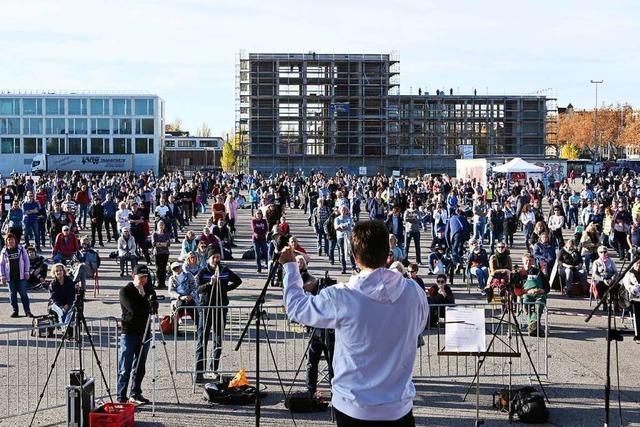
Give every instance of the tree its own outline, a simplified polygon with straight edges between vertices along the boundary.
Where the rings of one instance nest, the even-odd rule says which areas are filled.
[[[209,137],[213,134],[212,133],[211,129],[206,122],[203,122],[201,126],[197,129],[196,134],[197,136],[204,137]]]
[[[570,143],[566,143],[562,145],[560,152],[560,157],[564,159],[570,160],[574,160],[580,158],[582,150],[575,145]]]
[[[170,122],[165,125],[165,131],[170,132],[177,132],[182,131],[182,126],[183,122],[181,118],[175,118],[173,122]]]
[[[236,161],[236,153],[231,143],[229,142],[225,142],[222,148],[222,152],[221,165],[224,171],[229,172],[233,172]]]

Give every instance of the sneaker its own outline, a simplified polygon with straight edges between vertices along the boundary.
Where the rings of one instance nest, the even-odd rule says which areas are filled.
[[[116,402],[120,404],[125,404],[130,400],[125,397],[118,397],[116,400]]]
[[[19,317],[19,313],[18,311],[14,311],[11,315],[10,317],[13,318],[17,318]]]
[[[150,404],[151,402],[140,394],[141,395],[132,395],[129,400],[129,402],[134,404],[137,406]]]

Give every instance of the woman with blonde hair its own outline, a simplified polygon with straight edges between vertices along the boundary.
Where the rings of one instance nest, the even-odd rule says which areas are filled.
[[[597,258],[596,251],[600,242],[600,238],[596,223],[591,222],[586,228],[584,232],[581,237],[580,244],[581,255],[583,259],[585,272],[587,274],[591,271],[589,267],[590,267],[591,262]]]
[[[67,325],[71,320],[71,314],[75,297],[75,286],[72,279],[67,273],[65,266],[61,262],[53,265],[51,272],[53,277],[50,287],[50,299],[51,303],[50,310],[54,312],[58,318],[58,322]]]

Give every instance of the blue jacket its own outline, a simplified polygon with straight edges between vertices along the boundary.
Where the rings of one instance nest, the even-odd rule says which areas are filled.
[[[450,245],[455,235],[459,233],[463,233],[462,236],[469,236],[470,226],[465,216],[454,214],[447,223],[445,231],[445,236]]]

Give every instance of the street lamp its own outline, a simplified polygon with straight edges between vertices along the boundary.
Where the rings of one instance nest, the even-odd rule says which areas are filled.
[[[603,83],[605,81],[601,80],[590,80],[590,83],[595,85],[595,98],[594,121],[594,148],[595,150],[598,146],[597,136],[598,128],[597,116],[598,108],[598,85]],[[610,154],[609,152],[609,156],[610,158]]]

